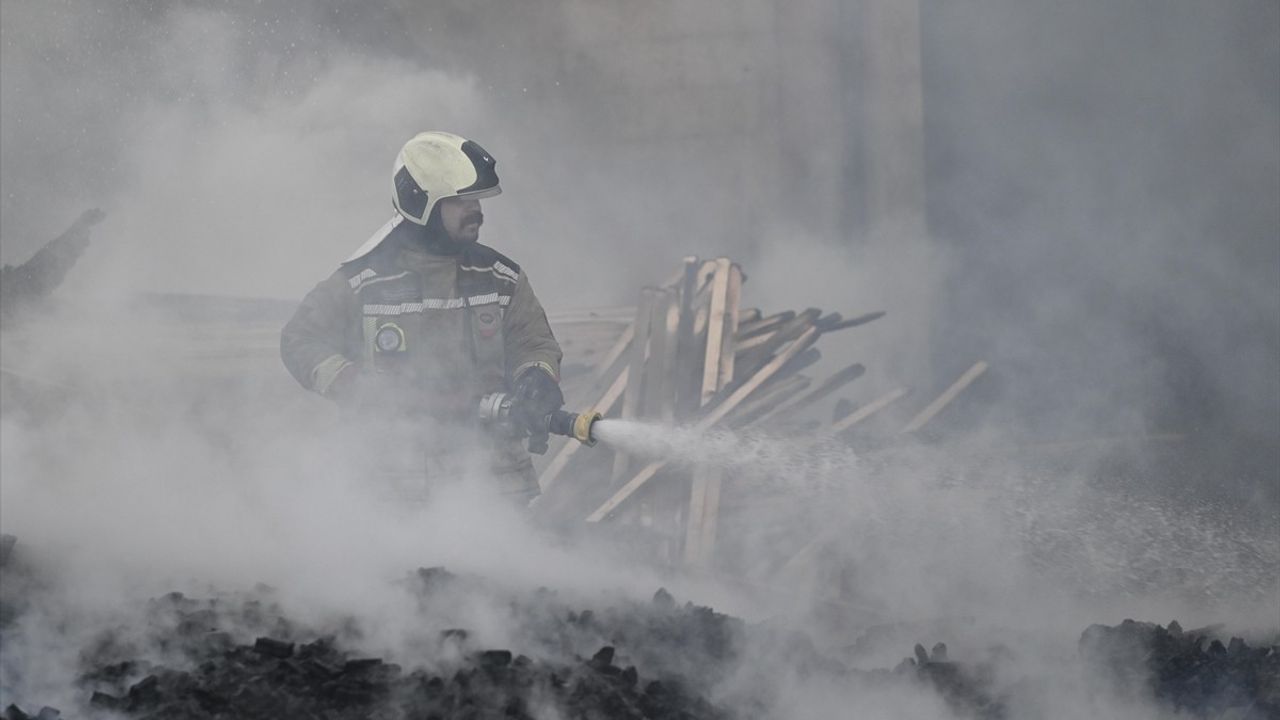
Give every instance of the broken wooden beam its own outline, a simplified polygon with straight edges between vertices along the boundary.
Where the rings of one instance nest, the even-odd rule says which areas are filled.
[[[771,340],[776,334],[777,328],[772,330],[760,333],[745,339],[739,339],[735,345],[736,355],[742,355],[752,349],[765,344]]]
[[[865,372],[865,367],[859,363],[855,363],[838,371],[811,391],[779,409],[778,419],[784,421],[812,404],[828,397],[850,382],[862,376]]]
[[[951,403],[954,399],[987,370],[988,364],[984,361],[979,361],[971,367],[936,399],[913,418],[908,423],[899,433],[904,434],[912,433],[919,430]]]
[[[834,332],[840,330],[855,327],[872,322],[886,315],[886,311],[878,311],[851,318],[840,320],[821,329],[825,333]]]
[[[741,271],[726,258],[716,260],[716,270],[711,282],[711,295],[708,307],[708,323],[701,392],[701,405],[705,405],[732,380],[734,364],[734,344],[741,285]],[[723,478],[722,468],[700,467],[694,471],[686,520],[686,536],[684,558],[687,565],[700,566],[707,564],[713,551],[718,520],[720,489]]]
[[[809,330],[814,329],[813,324],[821,314],[821,310],[814,308],[809,308],[781,326],[777,331],[768,341],[753,349],[749,353],[738,359],[738,363],[742,369],[741,375],[744,379],[752,377],[756,371],[770,362],[770,358],[777,350]]]
[[[738,336],[741,341],[761,333],[771,331],[792,320],[797,314],[793,311],[785,311],[752,321],[745,321],[739,324]]]
[[[742,427],[753,423],[799,395],[812,383],[811,378],[796,374],[771,384],[770,386],[757,392],[725,420],[726,424],[732,428]]]
[[[887,407],[908,393],[908,389],[900,387],[891,391],[860,407],[834,423],[828,431],[829,435],[838,435],[846,431]]]

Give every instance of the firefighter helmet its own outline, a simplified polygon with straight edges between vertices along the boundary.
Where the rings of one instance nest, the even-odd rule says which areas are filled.
[[[418,225],[426,225],[433,209],[440,199],[450,197],[484,198],[498,195],[501,191],[493,157],[476,143],[454,134],[440,131],[428,131],[416,135],[405,144],[397,156],[393,173],[393,206],[404,218]]]

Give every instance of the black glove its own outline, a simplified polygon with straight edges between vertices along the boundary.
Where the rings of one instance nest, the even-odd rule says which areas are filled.
[[[359,366],[353,362],[341,368],[331,382],[324,395],[341,406],[350,406],[360,397],[362,380]]]
[[[545,427],[539,427],[547,415],[563,406],[564,398],[558,383],[548,370],[540,366],[533,366],[524,370],[514,383],[512,405],[512,412],[518,424],[532,434],[538,434],[545,431]]]

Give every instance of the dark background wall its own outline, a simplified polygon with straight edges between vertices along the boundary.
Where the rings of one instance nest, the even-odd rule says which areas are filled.
[[[1196,3],[1132,1],[1079,3],[989,0],[966,3],[926,2],[922,11],[929,225],[935,240],[951,252],[945,295],[936,318],[935,355],[941,368],[984,352],[999,358],[999,406],[1036,434],[1098,435],[1142,429],[1213,437],[1202,448],[1218,460],[1267,457],[1253,469],[1256,481],[1280,485],[1275,463],[1280,412],[1280,6],[1273,2]]]

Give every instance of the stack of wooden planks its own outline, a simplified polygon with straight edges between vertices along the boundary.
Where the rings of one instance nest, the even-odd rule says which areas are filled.
[[[821,357],[816,343],[827,334],[867,324],[886,315],[880,311],[848,318],[814,308],[766,314],[741,302],[744,277],[741,267],[727,258],[704,259],[687,257],[678,273],[659,285],[644,288],[630,319],[606,351],[580,340],[568,321],[552,319],[570,360],[590,356],[590,368],[564,380],[568,406],[575,411],[595,410],[608,418],[646,420],[704,430],[714,427],[742,428],[792,419],[863,375],[866,368],[856,363],[840,368],[818,382],[807,373]],[[650,528],[654,537],[665,538],[664,557],[698,567],[709,563],[715,543],[722,477],[716,468],[676,469],[660,458],[636,458],[598,446],[589,450],[577,442],[554,443],[539,476],[543,495],[535,504],[535,511],[594,524],[613,522]],[[907,388],[894,388],[838,416],[820,432],[828,437],[842,435],[907,395]],[[903,432],[916,432],[987,368],[980,362],[938,399],[914,416]],[[581,322],[595,324],[592,337],[601,338],[601,323],[617,322],[619,311],[582,312]]]

